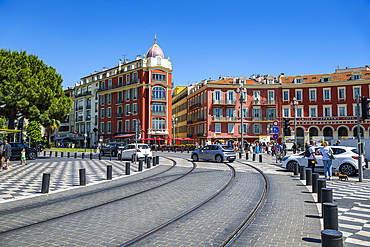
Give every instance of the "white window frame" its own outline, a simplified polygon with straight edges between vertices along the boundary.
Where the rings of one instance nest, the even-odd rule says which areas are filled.
[[[330,101],[331,99],[331,88],[323,88],[323,100],[326,101]],[[329,99],[325,99],[325,91],[328,90],[329,92]]]
[[[291,114],[290,106],[283,106],[282,111],[284,119],[285,118],[289,118]],[[288,112],[288,116],[284,115],[285,111],[286,109]]]
[[[130,120],[125,120],[125,132],[129,132],[130,130]]]
[[[283,90],[283,101],[289,101],[289,90]],[[287,94],[287,99],[284,98],[285,94],[286,92]]]
[[[132,113],[135,115],[139,114],[138,113],[138,104],[137,103],[133,103],[132,108]]]
[[[317,93],[316,89],[309,89],[309,97],[310,101],[316,101],[317,99]],[[311,98],[311,92],[314,92],[314,99]]]
[[[100,125],[100,131],[101,133],[105,133],[105,122],[101,122]]]
[[[304,117],[304,107],[302,105],[298,105],[300,106],[296,107],[296,111],[297,115],[296,117],[300,118]],[[298,115],[298,108],[301,112],[301,116]]]
[[[339,117],[343,117],[347,116],[347,105],[345,104],[338,104],[337,107],[337,116]],[[344,116],[341,116],[340,113],[340,108],[344,107],[342,108],[344,108]]]
[[[332,110],[332,105],[323,105],[323,117],[332,117],[332,113],[333,115]],[[330,115],[328,116],[325,115],[325,109],[326,109],[329,108],[330,110]]]
[[[295,92],[295,96],[297,101],[303,101],[303,94],[302,89],[296,89]],[[298,99],[298,92],[300,92],[301,98],[302,99]]]
[[[103,119],[105,118],[105,108],[101,108],[100,111],[100,118]]]
[[[222,128],[221,123],[215,123],[215,133],[221,133],[222,130],[221,126]],[[219,132],[218,129],[218,125],[219,127]]]
[[[356,99],[355,90],[355,89],[359,89],[359,94],[361,97],[361,86],[353,86],[353,98]]]
[[[253,123],[252,128],[254,134],[258,134],[262,133],[262,124],[254,124]],[[257,125],[258,127],[258,133],[255,128]]]
[[[112,131],[112,125],[110,121],[108,122],[107,123],[107,133],[111,133]]]
[[[314,106],[309,106],[309,117],[318,117],[318,109],[317,111],[318,107],[317,105],[312,105]],[[312,113],[311,109],[315,109],[315,116],[311,116],[313,115],[310,113]]]
[[[346,100],[346,87],[339,87],[337,88],[338,96],[338,100]],[[340,99],[340,90],[343,90],[343,94],[344,94],[342,99],[341,97]]]
[[[109,107],[107,109],[107,118],[111,118],[112,116],[112,109],[113,108]]]
[[[228,123],[228,133],[231,134],[229,133],[234,133],[235,129],[234,131],[235,124],[233,123]],[[230,127],[232,127],[232,129],[230,132]]]
[[[353,111],[352,110],[353,114],[351,114],[355,117],[357,117],[356,106],[357,108],[357,103],[353,103],[352,109]],[[361,107],[361,102],[359,105],[360,110],[359,112],[360,118],[362,114]]]
[[[118,120],[120,121],[117,121],[117,132],[119,133],[123,132],[123,129],[122,120]],[[119,131],[119,126],[121,123],[121,131]]]

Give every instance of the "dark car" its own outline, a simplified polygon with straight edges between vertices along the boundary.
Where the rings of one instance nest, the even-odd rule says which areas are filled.
[[[127,145],[126,143],[119,143],[114,142],[110,143],[105,146],[101,147],[101,148],[100,152],[103,157],[105,154],[109,156],[110,153],[110,151],[113,157],[117,156],[119,147],[123,147]]]
[[[12,155],[11,157],[13,158],[20,159],[21,157],[21,153],[24,147],[26,150],[26,159],[28,159],[32,160],[36,159],[37,155],[37,153],[36,149],[32,148],[25,147],[25,145],[21,143],[13,142],[8,143],[11,145]]]

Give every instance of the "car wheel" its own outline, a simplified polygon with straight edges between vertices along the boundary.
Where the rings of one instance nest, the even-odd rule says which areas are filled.
[[[192,157],[193,161],[195,162],[199,161],[199,158],[197,154],[193,154]]]
[[[119,161],[120,159],[121,161],[121,155],[119,154],[117,156]]]
[[[104,156],[104,151],[100,151],[101,156]]]
[[[223,160],[222,156],[220,155],[216,155],[215,159],[217,163],[221,163]]]
[[[290,171],[293,171],[294,170],[294,166],[296,162],[297,163],[296,161],[292,161],[288,162],[288,164],[286,165],[286,169]]]
[[[350,164],[346,163],[340,166],[339,170],[341,174],[345,174],[349,176],[352,176],[356,174],[356,170],[354,166]]]
[[[117,154],[116,151],[112,151],[112,155],[114,158]]]
[[[30,160],[35,160],[36,158],[36,153],[32,152],[30,154],[29,152],[29,156],[28,154]]]

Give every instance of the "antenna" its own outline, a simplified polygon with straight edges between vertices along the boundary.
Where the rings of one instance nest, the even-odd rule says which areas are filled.
[[[128,54],[123,54],[125,55],[120,55],[124,57],[124,60],[123,61],[125,62],[129,60],[125,58]]]

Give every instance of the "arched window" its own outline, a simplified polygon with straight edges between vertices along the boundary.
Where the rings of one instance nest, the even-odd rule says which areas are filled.
[[[304,132],[303,128],[297,128],[297,137],[304,137]]]
[[[326,127],[323,129],[323,133],[324,137],[332,137],[333,136],[333,132],[331,128],[330,127]]]
[[[346,136],[347,137],[348,136],[348,132],[347,128],[343,127],[340,127],[338,130],[338,135],[339,137]]]
[[[318,136],[318,129],[316,128],[310,128],[309,132],[309,136],[311,137],[316,136]]]
[[[157,65],[161,65],[161,57],[158,56],[157,59]]]
[[[356,126],[353,130],[353,137],[356,137],[357,139],[358,133],[357,135],[358,131],[357,133],[357,128]],[[363,128],[361,127],[360,126],[360,132],[361,134],[360,135],[362,139],[364,136],[363,132]]]
[[[152,100],[161,100],[165,101],[166,99],[166,95],[165,97],[166,90],[162,87],[154,87],[152,90]]]
[[[163,118],[153,118],[152,121],[152,129],[165,129],[165,119]]]

